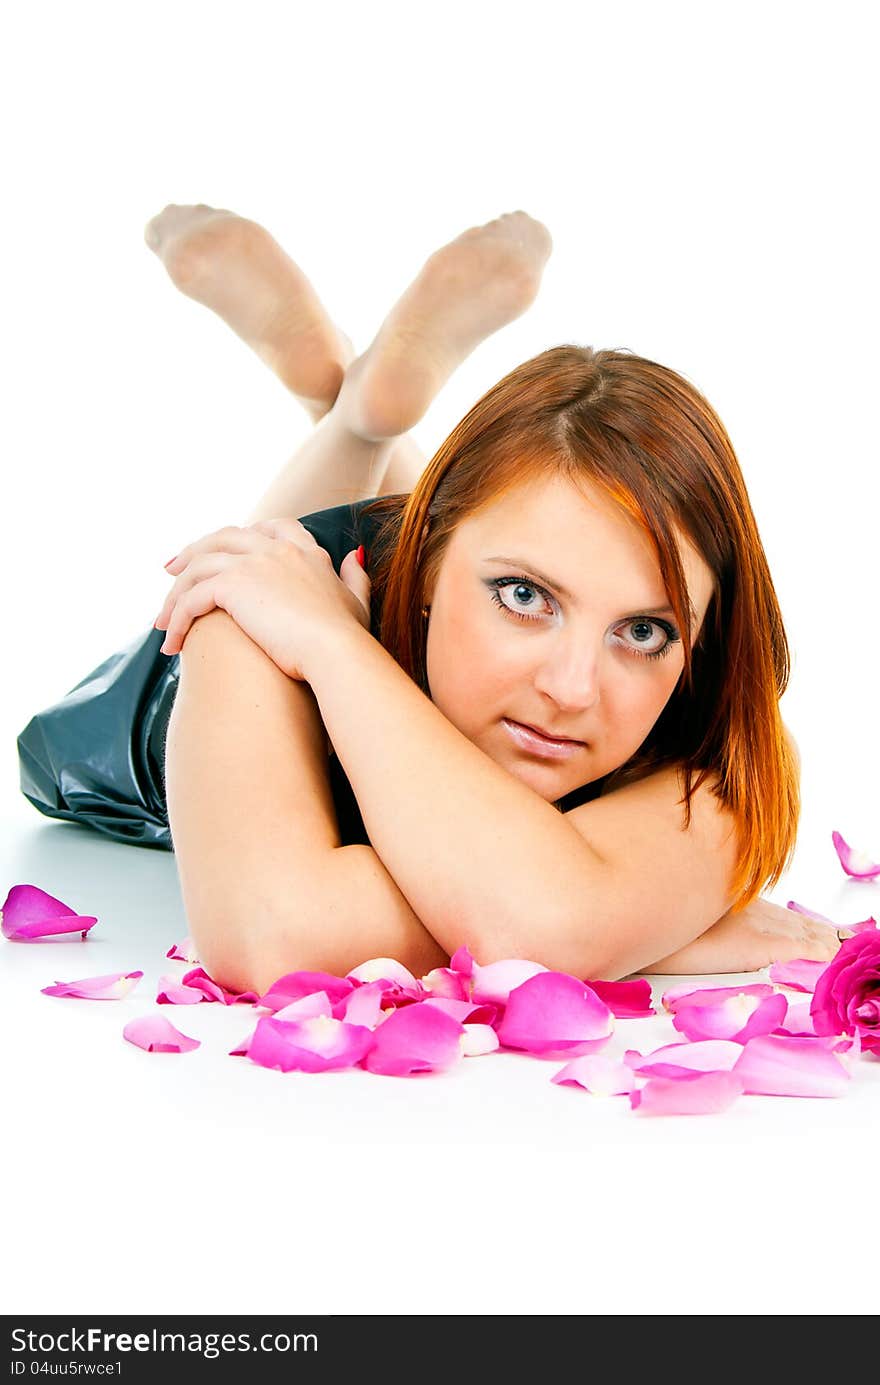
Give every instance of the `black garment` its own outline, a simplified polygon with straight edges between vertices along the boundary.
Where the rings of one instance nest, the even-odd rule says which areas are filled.
[[[32,718],[17,738],[21,792],[45,816],[84,823],[121,842],[173,851],[168,821],[164,775],[165,737],[179,679],[179,656],[159,653],[166,632],[152,628],[99,665],[59,701]],[[368,571],[373,540],[379,524],[377,516],[361,515],[367,500],[316,511],[299,519],[331,556],[337,573],[346,554],[361,543],[365,546]],[[369,843],[354,793],[335,753],[329,759],[330,782],[343,844]]]

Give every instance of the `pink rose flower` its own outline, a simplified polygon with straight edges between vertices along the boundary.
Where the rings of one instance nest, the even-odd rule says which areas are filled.
[[[843,941],[836,955],[819,976],[810,1006],[810,1012],[817,1035],[857,1033],[863,1051],[880,1056],[880,931],[875,927],[864,929]]]

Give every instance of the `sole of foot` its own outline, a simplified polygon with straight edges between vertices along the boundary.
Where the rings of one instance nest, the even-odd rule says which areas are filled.
[[[445,381],[481,341],[525,312],[536,297],[553,244],[549,230],[541,223],[520,209],[468,230],[432,254],[381,326],[372,344],[348,369],[338,405],[345,408],[354,431],[376,441],[407,431],[418,422]]]
[[[217,313],[255,352],[315,416],[327,411],[338,394],[347,366],[356,354],[351,343],[330,318],[307,277],[263,226],[231,211],[204,205],[169,204],[146,224],[144,237],[179,291]]]

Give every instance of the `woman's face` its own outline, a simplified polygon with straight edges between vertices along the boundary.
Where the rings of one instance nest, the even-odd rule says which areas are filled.
[[[432,700],[466,737],[550,803],[624,765],[642,744],[673,691],[684,666],[682,643],[648,536],[597,488],[558,477],[537,479],[505,495],[458,525],[445,551],[433,590],[428,592],[427,676]],[[694,614],[691,640],[695,642],[713,591],[713,577],[704,560],[679,532],[680,552]],[[577,744],[555,748],[531,742],[510,723],[523,723]]]

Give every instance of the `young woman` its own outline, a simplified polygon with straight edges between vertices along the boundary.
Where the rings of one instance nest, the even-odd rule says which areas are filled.
[[[204,966],[227,985],[258,989],[295,967],[342,973],[372,955],[394,956],[420,975],[465,942],[479,962],[525,956],[586,978],[615,979],[637,971],[706,972],[758,969],[776,958],[833,956],[836,932],[757,897],[780,878],[793,853],[799,808],[797,754],[778,713],[789,672],[787,637],[737,458],[720,420],[698,391],[674,371],[630,353],[561,345],[522,364],[479,400],[427,464],[407,434],[449,375],[483,338],[523,312],[534,298],[551,245],[547,229],[520,211],[468,231],[432,256],[361,356],[329,319],[305,277],[263,228],[223,210],[171,206],[149,223],[145,236],[180,289],[215,310],[272,368],[315,418],[316,430],[267,491],[247,522],[190,542],[168,566],[177,579],[156,621],[181,674],[166,745],[167,807],[189,925]],[[340,830],[334,758],[363,832]]]

